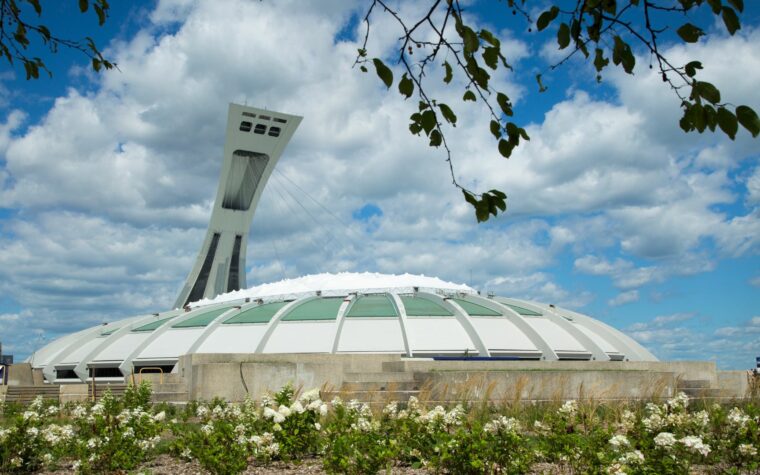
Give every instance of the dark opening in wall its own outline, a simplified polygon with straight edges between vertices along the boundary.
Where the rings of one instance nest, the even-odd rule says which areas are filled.
[[[267,128],[266,125],[262,124],[256,124],[254,131],[255,134],[263,134],[265,133]]]
[[[185,304],[199,300],[203,297],[213,262],[220,235],[219,233],[214,233],[199,274]]]
[[[280,135],[280,130],[282,130],[278,127],[273,127],[270,127],[268,135],[270,136],[277,137]]]
[[[234,150],[230,170],[226,181],[222,203],[222,208],[243,211],[248,210],[260,180],[269,160],[268,155],[260,153],[243,150]]]
[[[252,127],[252,123],[247,121],[242,121],[240,124],[239,130],[241,131],[248,132],[250,131]]]
[[[88,374],[92,377],[98,378],[111,377],[123,377],[122,373],[118,367],[97,367],[89,369]]]
[[[242,241],[242,236],[236,234],[230,264],[230,269],[228,278],[227,293],[236,290],[240,290],[239,280],[240,256],[240,252]]]
[[[73,369],[60,369],[56,370],[56,378],[59,379],[79,379]]]

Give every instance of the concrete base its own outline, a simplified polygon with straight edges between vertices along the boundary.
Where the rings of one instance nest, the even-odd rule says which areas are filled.
[[[465,360],[445,361],[417,358],[406,358],[399,355],[357,354],[192,354],[181,356],[174,374],[137,374],[124,383],[150,381],[153,387],[155,401],[182,403],[194,400],[208,400],[218,397],[231,401],[242,401],[248,396],[258,399],[263,393],[276,391],[287,384],[306,389],[317,387],[322,389],[324,399],[338,394],[345,399],[356,399],[377,403],[393,400],[403,401],[412,396],[431,402],[487,401],[492,403],[530,401],[552,401],[572,399],[615,400],[667,398],[682,390],[693,397],[721,400],[760,398],[760,381],[746,371],[717,371],[714,362],[502,361]],[[87,384],[67,384],[59,386],[61,403],[92,399],[91,387]],[[29,365],[12,365],[10,381],[19,386],[35,386],[35,375]],[[110,387],[116,392],[124,390],[125,384],[118,382]],[[105,390],[106,383],[97,382],[97,394]],[[0,386],[0,402],[6,392]]]
[[[195,354],[183,356],[178,363],[179,375],[187,382],[189,400],[208,400],[216,396],[233,401],[241,401],[248,395],[255,398],[268,391],[275,391],[287,383],[304,388],[320,387],[326,392],[367,400],[380,397],[416,395],[432,401],[444,402],[486,400],[493,402],[581,399],[609,400],[626,399],[645,399],[671,397],[683,388],[700,387],[700,397],[735,399],[749,397],[748,384],[737,375],[718,372],[713,362],[618,362],[570,361],[436,361],[428,359],[406,358],[396,355],[367,355],[355,354],[333,355],[299,354],[265,355],[239,354]]]

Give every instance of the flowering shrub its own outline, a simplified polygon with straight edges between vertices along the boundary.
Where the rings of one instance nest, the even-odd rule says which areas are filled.
[[[327,406],[319,398],[319,390],[307,391],[298,398],[294,398],[294,391],[291,386],[287,386],[272,396],[263,396],[260,408],[249,398],[241,405],[231,404],[218,400],[196,406],[196,416],[200,427],[187,423],[173,422],[172,431],[177,438],[173,445],[173,452],[186,459],[197,459],[203,467],[214,473],[237,473],[245,469],[249,462],[254,459],[264,462],[274,459],[292,460],[317,453],[320,442],[320,418],[327,413]]]
[[[7,427],[0,427],[0,472],[12,472],[26,473],[37,470],[43,466],[50,465],[66,450],[66,446],[73,440],[74,433],[70,425],[61,426],[48,423],[48,419],[57,416],[59,407],[43,401],[39,396],[27,407],[20,411],[4,411],[8,423]]]
[[[150,414],[145,398],[137,397],[139,393],[150,395],[150,386],[128,387],[123,400],[116,399],[108,391],[97,404],[78,404],[62,410],[56,405],[38,398],[20,412],[4,413],[9,426],[0,429],[0,471],[28,473],[43,468],[55,469],[65,459],[73,459],[72,469],[83,473],[133,469],[155,454],[154,450],[163,429],[164,413]]]
[[[390,439],[391,433],[381,431],[381,424],[374,416],[368,405],[353,401],[345,404],[338,398],[334,398],[331,404],[333,411],[330,418],[326,423],[324,432],[328,442],[326,446],[323,461],[323,466],[329,473],[363,474],[368,473],[376,473],[383,468],[389,468],[397,454],[398,442],[394,439]]]
[[[251,463],[266,464],[274,460],[298,461],[318,455],[327,473],[370,474],[400,466],[424,467],[435,473],[499,473],[514,474],[546,471],[545,465],[537,470],[536,462],[550,464],[549,472],[596,474],[688,474],[694,471],[739,474],[760,472],[760,408],[750,402],[733,407],[695,402],[682,394],[661,403],[603,405],[566,401],[560,405],[520,406],[471,410],[462,405],[428,408],[414,397],[406,403],[391,403],[376,411],[356,400],[345,403],[336,397],[329,406],[321,400],[317,389],[297,396],[290,385],[256,403],[250,399],[239,405],[217,400],[206,403],[191,402],[183,411],[167,406],[150,407],[150,386],[130,387],[121,400],[108,393],[98,402],[62,406],[37,399],[27,406],[3,405],[0,414],[0,473],[29,473],[41,470],[71,469],[79,473],[121,473],[141,470],[141,465],[165,449],[181,459],[196,460],[204,469],[217,474],[242,473]]]

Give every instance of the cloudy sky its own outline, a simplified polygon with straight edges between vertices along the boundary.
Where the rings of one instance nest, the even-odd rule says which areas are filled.
[[[461,104],[461,88],[446,90],[431,82],[431,90],[455,107],[460,123],[446,135],[453,146],[455,174],[464,185],[476,190],[501,189],[508,194],[509,213],[480,226],[450,181],[443,155],[408,133],[407,123],[414,104],[386,91],[378,79],[351,67],[363,34],[364,2],[228,1],[169,0],[117,3],[105,28],[65,6],[50,6],[50,21],[73,34],[90,28],[120,69],[94,76],[80,57],[63,53],[50,61],[56,76],[31,83],[5,65],[0,73],[0,335],[5,352],[22,358],[52,339],[82,327],[171,306],[201,245],[217,185],[228,102],[239,102],[305,117],[265,190],[251,230],[247,276],[250,285],[319,272],[366,271],[427,274],[504,295],[565,305],[600,319],[630,334],[661,358],[715,360],[722,368],[749,368],[760,351],[760,142],[741,129],[735,143],[718,134],[686,135],[678,129],[679,103],[640,55],[634,77],[610,71],[599,86],[587,64],[572,61],[545,79],[550,91],[539,95],[533,77],[558,58],[551,35],[525,35],[526,26],[499,3],[488,1],[469,6],[471,23],[498,31],[515,72],[496,78],[515,101],[517,117],[532,138],[507,161],[499,156],[481,109]],[[747,11],[742,30],[730,38],[714,23],[708,39],[690,47],[662,45],[674,59],[701,59],[703,78],[720,86],[726,101],[760,110],[760,11]],[[376,17],[369,56],[392,57],[398,32],[389,18]],[[402,14],[415,15],[426,3],[403,2]]]

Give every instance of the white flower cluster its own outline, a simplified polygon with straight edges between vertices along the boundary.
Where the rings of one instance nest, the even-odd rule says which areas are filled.
[[[630,443],[628,439],[625,435],[618,435],[614,435],[609,441],[609,444],[616,450],[620,450],[629,447]]]
[[[758,449],[752,445],[750,444],[741,444],[738,446],[738,450],[740,454],[746,457],[754,457],[758,455]]]
[[[15,429],[16,428],[12,427],[7,429],[0,428],[0,443],[4,443],[9,437],[11,435],[15,432]]]
[[[75,435],[73,427],[70,425],[61,426],[53,424],[46,427],[42,430],[42,439],[51,446],[55,446],[64,443],[68,442],[73,439]]]
[[[742,430],[745,429],[751,418],[741,409],[735,407],[730,410],[728,414],[727,419],[729,423],[733,428]]]
[[[711,449],[709,445],[704,443],[701,437],[697,436],[685,436],[679,440],[672,433],[666,432],[661,432],[653,439],[656,446],[668,449],[672,447],[678,442],[691,451],[706,456],[710,453]]]
[[[696,453],[700,453],[701,455],[706,456],[710,453],[711,449],[709,445],[704,443],[701,437],[695,436],[684,436],[679,442],[683,444],[686,448]]]
[[[252,436],[249,441],[253,446],[255,450],[258,454],[263,455],[268,458],[271,458],[275,456],[279,453],[279,444],[275,440],[273,434],[266,432],[260,435],[256,435]]]
[[[447,430],[457,426],[461,425],[465,414],[464,410],[461,404],[459,404],[449,411],[439,405],[427,412],[421,414],[416,418],[418,423],[426,426],[429,432],[430,432],[442,429]]]
[[[677,440],[673,434],[668,432],[662,432],[654,437],[654,442],[656,446],[666,448],[672,447],[676,442]]]
[[[562,415],[568,416],[572,416],[577,413],[578,409],[578,404],[576,400],[568,400],[558,409],[558,413]]]
[[[487,423],[483,427],[484,431],[494,434],[502,432],[510,432],[518,435],[521,430],[521,426],[518,420],[512,418],[508,418],[503,415]]]
[[[674,410],[682,410],[687,408],[689,404],[689,397],[683,392],[679,392],[675,397],[670,399],[666,401],[666,405],[670,408]]]

